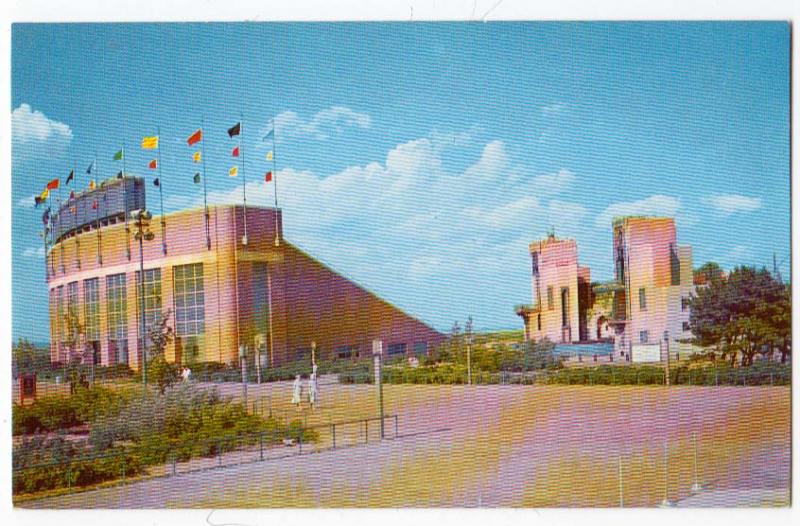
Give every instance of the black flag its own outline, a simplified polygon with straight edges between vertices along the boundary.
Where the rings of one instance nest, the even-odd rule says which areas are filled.
[[[160,182],[158,178],[155,178],[153,182],[154,186],[158,187],[160,186]]]
[[[123,172],[121,171],[115,176],[119,179],[122,179],[123,177]]]
[[[71,171],[66,181],[66,184],[69,184],[74,178],[74,171],[75,170]]]
[[[232,127],[228,129],[228,133],[231,138],[240,134],[241,125],[241,121],[237,123]]]

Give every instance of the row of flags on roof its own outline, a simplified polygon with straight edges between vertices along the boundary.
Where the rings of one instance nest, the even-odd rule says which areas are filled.
[[[231,154],[232,159],[242,159],[241,133],[242,125],[241,121],[230,127],[227,131],[230,140],[239,136],[239,142],[232,147]],[[34,206],[38,207],[49,200],[51,191],[60,189],[61,181],[58,177],[48,182],[39,195],[35,196]],[[157,135],[142,137],[141,148],[145,150],[158,150],[160,137]],[[262,141],[273,141],[273,149],[266,153],[265,160],[269,162],[274,161],[274,123],[271,119],[269,131],[262,137]],[[188,146],[194,146],[203,141],[203,128],[199,128],[186,139]],[[192,161],[197,165],[203,162],[203,149],[191,152]],[[91,162],[86,170],[86,175],[91,176],[96,173],[97,162],[96,159]],[[114,153],[112,161],[125,161],[125,152],[124,148]],[[147,163],[148,169],[155,170],[159,169],[159,158],[155,157]],[[228,171],[229,177],[238,177],[239,171],[239,164],[233,164]],[[75,179],[75,173],[74,169],[69,172],[65,182],[66,186],[74,185]],[[264,173],[264,181],[268,183],[273,180],[273,171],[268,168]],[[199,184],[202,180],[201,172],[197,171],[192,178],[193,184]],[[89,178],[88,189],[93,190],[97,188],[97,184],[94,178]],[[48,207],[43,216],[43,221],[47,226],[50,216],[50,208]],[[154,186],[161,188],[160,178],[156,177],[153,181]],[[124,169],[115,174],[118,179],[123,178]],[[73,188],[70,192],[69,199],[75,199],[75,192]],[[98,204],[95,199],[91,207],[97,210]],[[103,186],[106,182],[101,182],[99,186]],[[75,213],[75,208],[71,207],[72,212]]]
[[[41,193],[34,198],[36,208],[50,199],[50,191],[59,189],[62,180],[56,178],[47,183]],[[158,150],[159,135],[143,137],[141,145],[143,150]],[[203,140],[203,129],[199,127],[186,141],[189,146],[193,146]],[[228,135],[231,139],[241,135],[242,123],[238,122],[228,129]],[[231,151],[231,157],[236,159],[241,158],[242,145],[238,142]],[[192,161],[196,164],[202,163],[203,157],[202,149],[192,152]],[[275,129],[273,125],[263,137],[262,141],[275,140]],[[239,176],[239,164],[234,164],[228,170],[228,176],[233,177]],[[126,158],[124,148],[115,153],[112,159],[116,161],[122,161]],[[152,170],[159,169],[159,162],[156,157],[147,163],[147,167]],[[93,160],[86,170],[87,176],[96,171],[97,161]],[[71,170],[65,182],[68,187],[75,179],[75,170]],[[272,182],[272,170],[267,169],[264,174],[264,182]],[[202,179],[199,171],[194,174],[192,181],[198,185]],[[93,190],[97,188],[97,182],[93,179],[89,179],[88,189]],[[266,161],[274,161],[274,153],[271,149],[265,156]],[[152,181],[155,186],[160,186],[161,181],[157,178]],[[117,172],[117,178],[122,179],[123,171]],[[70,199],[74,199],[75,195],[74,189],[70,194]]]

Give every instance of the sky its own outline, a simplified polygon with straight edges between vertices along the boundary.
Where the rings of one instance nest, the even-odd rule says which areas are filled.
[[[275,181],[287,240],[390,302],[442,331],[472,315],[478,329],[520,328],[513,306],[530,301],[528,244],[554,230],[557,236],[577,239],[581,264],[590,266],[593,280],[612,279],[612,216],[631,214],[675,216],[679,243],[692,246],[695,267],[712,260],[727,268],[742,264],[772,267],[774,253],[786,279],[790,271],[789,24],[781,22],[569,23],[435,23],[16,24],[12,28],[12,337],[48,341],[41,213],[32,200],[50,179],[76,171],[79,190],[89,183],[84,171],[96,156],[101,178],[111,177],[122,168],[111,157],[125,146],[127,172],[152,180],[151,153],[140,149],[141,137],[159,133],[165,212],[202,205],[202,187],[191,184],[195,170],[186,138],[204,122],[209,202],[239,204],[245,179],[249,205],[272,206]],[[277,173],[274,182],[264,183],[269,143],[261,140],[274,117]],[[227,128],[242,120],[244,163],[232,158]],[[245,172],[233,179],[226,174],[235,163]],[[157,212],[155,194],[149,192],[150,208]]]

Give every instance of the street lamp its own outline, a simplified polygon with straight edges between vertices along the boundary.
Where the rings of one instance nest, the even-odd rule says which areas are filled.
[[[142,368],[143,390],[146,395],[147,389],[147,341],[145,311],[145,278],[144,273],[143,242],[152,240],[154,235],[149,228],[152,217],[151,213],[145,209],[141,209],[132,212],[131,217],[135,222],[136,232],[134,237],[139,243],[140,267],[140,290],[141,334],[143,350],[142,355]]]

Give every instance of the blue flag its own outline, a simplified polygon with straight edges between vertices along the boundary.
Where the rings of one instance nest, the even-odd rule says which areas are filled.
[[[274,137],[274,126],[262,139],[262,141],[266,141]]]

